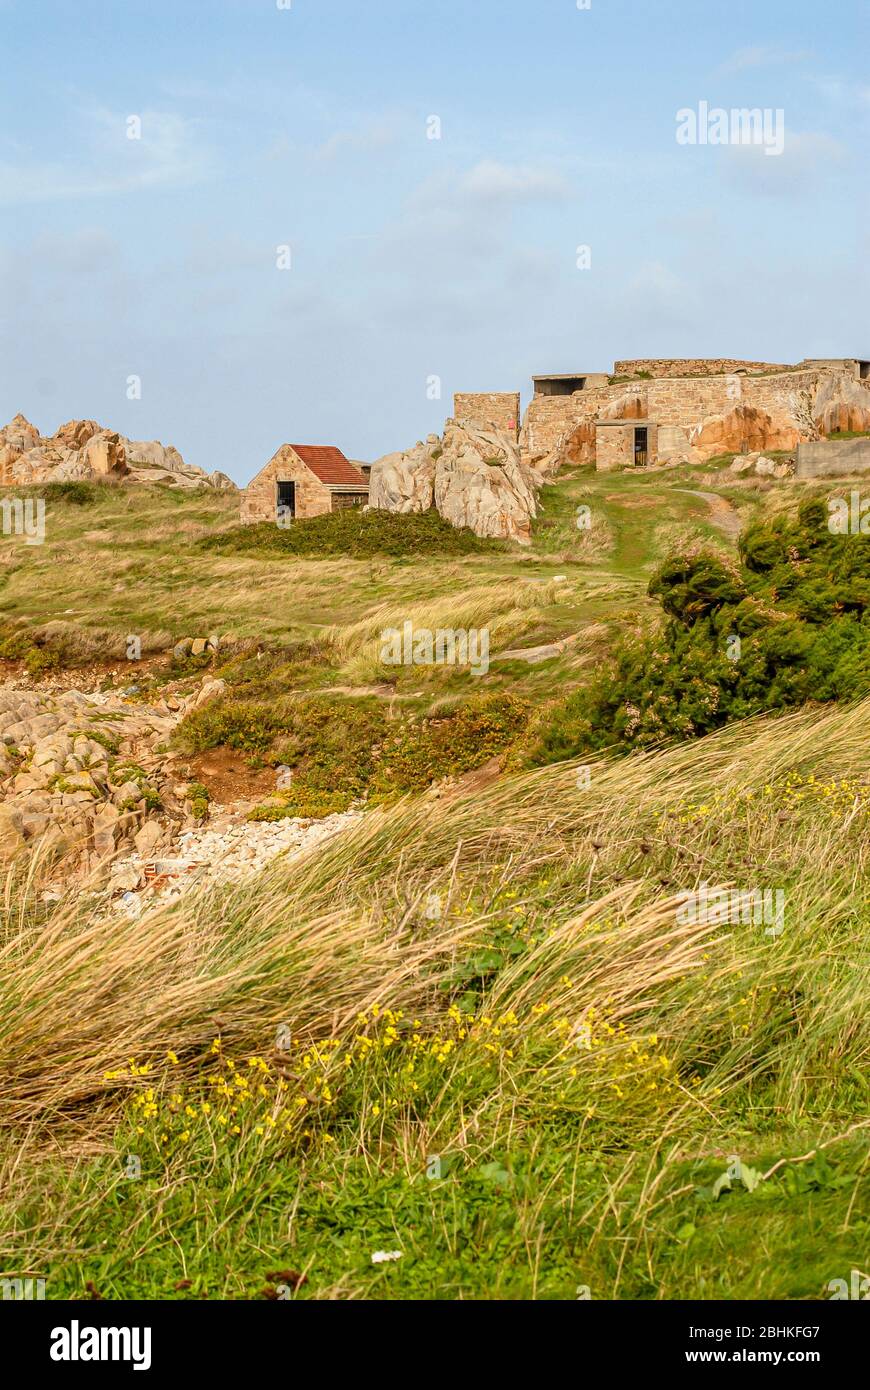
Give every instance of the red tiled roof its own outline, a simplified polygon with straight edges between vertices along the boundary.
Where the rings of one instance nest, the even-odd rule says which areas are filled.
[[[292,444],[291,447],[313,473],[325,484],[360,484],[362,490],[366,487],[366,481],[361,472],[351,465],[344,455],[338,448],[331,446],[312,446]]]

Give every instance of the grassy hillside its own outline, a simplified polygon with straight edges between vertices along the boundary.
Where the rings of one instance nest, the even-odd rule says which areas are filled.
[[[182,720],[176,746],[192,760],[225,748],[255,769],[282,761],[294,767],[292,790],[254,813],[321,815],[367,796],[369,810],[336,840],[239,886],[196,891],[123,925],[91,888],[43,896],[59,870],[44,856],[8,869],[0,949],[0,1262],[5,1273],[47,1278],[47,1297],[432,1298],[821,1299],[830,1281],[867,1268],[870,807],[865,751],[870,700],[751,718],[682,744],[617,757],[575,737],[574,715],[620,641],[655,655],[689,609],[702,657],[718,631],[698,595],[739,606],[736,526],[780,514],[783,546],[756,580],[772,627],[800,557],[786,512],[823,489],[681,469],[645,475],[576,473],[545,489],[531,548],[447,539],[431,517],[341,521],[356,536],[357,556],[336,555],[331,525],[296,532],[291,546],[259,531],[240,534],[230,498],[105,487],[51,497],[45,546],[0,539],[0,654],[13,672],[24,649],[76,663],[107,654],[130,633],[150,634],[134,697],[193,690],[206,670],[226,680],[225,694]],[[410,619],[417,626],[488,627],[494,656],[488,672],[383,663],[379,633]],[[702,886],[783,894],[781,920],[687,920],[680,905]],[[232,630],[243,640],[216,655],[175,661],[162,650],[177,637]],[[823,609],[844,577],[817,556],[810,579]],[[552,718],[547,767],[521,770]],[[751,554],[764,560],[770,530],[749,530]],[[668,556],[707,555],[686,575]],[[125,663],[96,677],[127,684]]]
[[[423,604],[436,605],[446,618],[465,592],[492,592],[494,620],[501,610],[500,587],[508,580],[544,585],[560,574],[569,582],[547,592],[540,605],[530,605],[526,621],[504,632],[505,645],[533,645],[590,629],[600,622],[629,622],[654,609],[644,594],[650,574],[677,539],[693,536],[731,546],[729,538],[710,520],[710,504],[682,489],[692,478],[675,472],[642,479],[623,475],[601,476],[585,471],[544,489],[532,547],[473,541],[418,517],[376,518],[356,546],[372,551],[356,559],[346,554],[333,533],[359,524],[350,515],[318,519],[285,533],[267,527],[265,550],[262,527],[237,529],[237,497],[205,491],[188,494],[141,486],[92,485],[34,490],[47,497],[46,544],[29,546],[22,537],[0,535],[0,623],[37,627],[60,622],[64,639],[63,662],[122,654],[127,634],[139,634],[146,656],[183,636],[232,631],[270,647],[321,638],[334,628],[352,626],[387,611],[410,615]],[[555,664],[561,676],[572,679],[574,652]],[[590,506],[591,527],[577,529],[577,506]],[[514,670],[506,682],[532,677],[534,672]],[[382,533],[378,551],[367,531]],[[505,684],[504,675],[493,671],[487,679]]]
[[[105,1297],[260,1297],[298,1288],[296,1297],[573,1298],[584,1285],[594,1298],[826,1298],[827,1281],[866,1267],[868,1011],[866,726],[870,705],[741,726],[666,753],[593,766],[588,784],[569,763],[471,792],[370,813],[350,836],[249,888],[226,890],[147,914],[128,933],[88,913],[86,900],[41,907],[39,878],[18,887],[6,926],[0,1014],[0,1121],[4,1132],[0,1264],[49,1278],[49,1296],[81,1296],[89,1284]],[[689,925],[677,918],[678,895],[703,881],[784,891],[784,927]],[[373,1266],[372,1252],[398,1250],[401,1260]],[[743,1178],[717,1184],[737,1157]]]

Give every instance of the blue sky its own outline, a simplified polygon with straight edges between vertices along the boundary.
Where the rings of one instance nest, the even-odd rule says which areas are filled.
[[[522,390],[526,402],[532,373],[608,370],[616,357],[733,355],[784,362],[817,355],[870,355],[868,180],[870,8],[864,0],[728,0],[593,0],[585,11],[572,0],[294,0],[287,10],[265,0],[0,0],[0,418],[22,411],[46,434],[71,417],[91,417],[130,436],[176,444],[188,461],[247,481],[282,442],[335,443],[353,458],[372,459],[442,428],[456,390]],[[677,145],[676,112],[699,104],[783,109],[787,144],[778,158],[758,148]],[[127,379],[141,377],[141,400],[127,399]],[[591,247],[591,268],[576,267],[580,244]],[[278,269],[278,246],[290,246],[291,269]],[[127,138],[129,117],[141,119],[141,140]],[[432,115],[441,121],[441,139],[426,138]]]

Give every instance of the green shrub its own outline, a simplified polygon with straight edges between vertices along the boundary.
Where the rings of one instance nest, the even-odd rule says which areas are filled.
[[[421,720],[407,720],[389,737],[373,781],[373,800],[383,801],[407,792],[419,792],[441,778],[459,775],[479,767],[511,746],[525,732],[531,712],[530,703],[510,693],[474,697],[445,716],[430,716]]]
[[[47,670],[57,670],[61,664],[61,655],[57,650],[45,647],[31,647],[25,656],[24,663],[29,674],[36,676]]]
[[[831,534],[826,503],[817,497],[802,502],[796,518],[781,517],[749,527],[740,540],[740,570],[701,550],[669,557],[651,580],[649,593],[658,598],[667,619],[657,632],[627,637],[616,649],[612,663],[547,714],[530,755],[532,763],[547,763],[597,749],[649,747],[669,739],[702,736],[734,719],[814,701],[853,700],[870,690],[870,540],[865,536]]]
[[[223,697],[192,713],[180,726],[178,740],[188,752],[198,752],[221,744],[258,755],[271,764],[292,768],[292,786],[253,811],[252,819],[274,820],[289,816],[316,817],[347,809],[354,801],[386,802],[408,792],[419,792],[440,779],[473,770],[514,744],[526,730],[532,706],[511,695],[496,694],[473,698],[444,714],[391,718],[386,702],[373,698],[312,697],[267,701]]]
[[[135,800],[124,802],[121,809],[128,810],[132,809],[138,804],[138,800],[144,800],[146,809],[150,811],[160,809],[161,803],[159,794],[155,787],[148,781],[148,774],[139,766],[135,764],[110,764],[110,775],[113,785],[121,785],[126,782],[134,782],[139,790],[139,797]]]
[[[288,527],[280,527],[271,521],[242,526],[207,537],[198,542],[199,548],[220,553],[258,555],[265,558],[304,555],[313,557],[341,555],[353,558],[363,558],[378,554],[397,556],[479,554],[507,549],[504,542],[477,537],[469,528],[457,529],[443,519],[435,509],[415,514],[400,514],[380,509],[349,508],[321,516],[295,521]]]
[[[119,489],[116,483],[70,480],[47,483],[14,489],[14,495],[24,497],[31,496],[44,498],[47,507],[57,505],[90,506],[110,497],[117,498]]]
[[[211,797],[207,788],[202,783],[192,782],[187,786],[187,796],[191,803],[191,810],[194,817],[199,820],[204,820],[208,814]]]

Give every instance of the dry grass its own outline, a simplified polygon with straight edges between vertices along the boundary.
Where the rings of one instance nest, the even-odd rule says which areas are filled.
[[[663,987],[696,966],[711,933],[675,926],[673,897],[637,866],[634,848],[666,806],[773,784],[788,770],[829,768],[841,779],[863,775],[867,704],[853,710],[794,715],[730,728],[718,736],[664,753],[593,765],[590,789],[578,788],[576,768],[565,764],[504,780],[483,790],[426,796],[387,811],[369,813],[358,826],[291,866],[278,865],[256,885],[185,898],[178,908],[156,908],[130,924],[82,900],[62,905],[37,925],[32,904],[41,882],[38,868],[21,900],[8,899],[0,967],[0,1123],[10,1125],[92,1099],[104,1089],[103,1073],[129,1057],[157,1056],[168,1048],[195,1057],[218,1029],[243,1047],[257,1046],[281,1020],[296,1028],[342,1030],[357,1011],[377,1002],[419,1011],[434,1008],[436,976],[454,963],[464,943],[487,927],[487,899],[509,880],[531,892],[542,872],[552,878],[548,935],[519,974],[507,972],[497,984],[500,1004],[558,994],[558,1007],[575,1014],[606,989],[621,1011],[655,1010]],[[759,804],[756,840],[764,826],[781,875],[790,877],[790,913],[799,924],[779,958],[804,950],[821,920],[835,934],[856,910],[858,883],[865,882],[867,847],[847,836],[854,859],[844,859],[844,825],[834,818],[797,831],[791,859],[777,843],[784,835],[775,806]],[[829,980],[824,1031],[856,1026],[847,1016],[855,982]],[[459,916],[421,929],[419,902],[435,887],[463,909]],[[694,990],[676,1031],[698,1046],[708,1003]],[[706,981],[708,999],[763,941],[744,942]],[[619,937],[584,930],[586,924],[615,915],[624,923]],[[694,888],[698,875],[688,858],[683,888]],[[618,863],[624,883],[613,889],[613,870]],[[555,982],[577,972],[571,988]],[[700,831],[683,831],[687,847]],[[822,1026],[821,1013],[805,1025]]]

